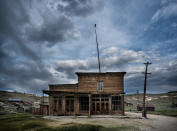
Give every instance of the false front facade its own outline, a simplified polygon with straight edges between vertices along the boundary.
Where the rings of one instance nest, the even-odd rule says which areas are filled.
[[[125,72],[108,72],[102,73],[80,72],[76,72],[76,73],[78,77],[78,83],[76,84],[59,84],[49,85],[49,90],[44,90],[43,92],[49,95],[49,114],[52,115],[86,115],[91,116],[89,115],[110,114],[119,114],[124,115],[124,78]]]

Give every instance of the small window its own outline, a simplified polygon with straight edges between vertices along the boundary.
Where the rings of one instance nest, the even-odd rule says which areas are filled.
[[[98,83],[98,91],[103,91],[103,83],[104,82],[100,81]]]

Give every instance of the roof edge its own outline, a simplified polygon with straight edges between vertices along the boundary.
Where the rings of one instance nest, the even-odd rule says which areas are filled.
[[[89,75],[87,74],[93,75],[91,74],[95,75],[104,74],[106,75],[107,74],[121,74],[125,75],[127,73],[125,72],[100,72],[102,73],[96,72],[75,72],[75,74],[80,75]]]
[[[56,86],[60,87],[67,86],[77,86],[78,83],[74,83],[76,84],[50,84],[47,86],[51,87]]]

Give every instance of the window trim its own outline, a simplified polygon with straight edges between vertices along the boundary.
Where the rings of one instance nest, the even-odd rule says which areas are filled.
[[[89,97],[87,96],[80,96],[79,99],[79,111],[82,112],[88,112],[89,110]]]
[[[97,86],[97,88],[99,92],[103,92],[104,82],[102,81],[98,81]],[[100,88],[100,83],[101,85],[101,91]]]
[[[116,96],[112,96],[111,100],[112,98],[112,111],[121,111],[122,109],[122,98],[119,94],[118,97],[116,94]],[[117,100],[116,98],[117,97]]]

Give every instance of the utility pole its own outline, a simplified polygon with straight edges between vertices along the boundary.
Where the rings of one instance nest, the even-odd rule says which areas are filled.
[[[97,37],[96,27],[96,23],[95,26],[95,32],[96,38],[97,50],[98,62],[99,74],[101,71],[100,62],[99,53],[99,49]]]
[[[145,71],[144,75],[145,73],[144,85],[144,89],[143,102],[143,106],[142,117],[147,118],[146,111],[146,105],[145,101],[146,95],[146,85],[147,81],[146,83],[147,79],[147,74],[151,74],[152,73],[148,73],[148,65],[153,63],[147,62],[145,63],[144,63],[146,68]]]
[[[137,103],[139,106],[139,90],[137,90]]]

